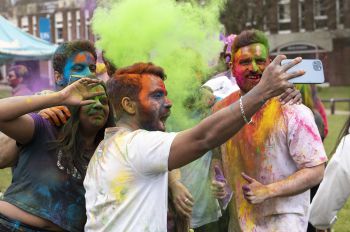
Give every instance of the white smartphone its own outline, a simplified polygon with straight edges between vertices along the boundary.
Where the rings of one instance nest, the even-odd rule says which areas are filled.
[[[305,74],[299,77],[293,78],[289,80],[290,81],[288,82],[300,84],[298,83],[316,84],[325,82],[323,66],[321,61],[317,59],[303,59],[300,63],[294,66],[287,71],[287,72],[291,72],[299,70],[304,70]],[[286,60],[282,60],[281,65],[288,63],[292,61],[292,59],[284,59]]]

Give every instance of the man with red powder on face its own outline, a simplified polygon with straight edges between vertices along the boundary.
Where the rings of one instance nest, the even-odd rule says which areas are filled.
[[[20,96],[31,95],[33,94],[31,90],[30,90],[28,86],[29,78],[30,78],[28,68],[23,65],[15,65],[10,68],[8,73],[7,78],[9,84],[12,88],[12,96]]]
[[[277,56],[275,60],[266,68],[259,84],[247,94],[241,104],[235,103],[206,118],[195,127],[178,133],[165,133],[165,121],[170,114],[171,102],[167,97],[167,92],[164,84],[165,74],[163,69],[150,63],[138,63],[126,68],[120,68],[107,83],[107,91],[114,108],[117,122],[114,135],[104,139],[100,144],[90,161],[84,182],[87,214],[86,231],[124,231],[142,231],[163,232],[167,230],[168,171],[181,167],[200,157],[211,149],[220,145],[233,135],[245,124],[244,117],[250,117],[262,105],[262,101],[278,95],[293,85],[286,80],[302,75],[303,70],[288,74],[285,72],[302,59],[295,59],[292,63],[280,66],[280,62],[285,56]]]
[[[276,98],[271,98],[251,117],[245,116],[244,119],[246,124],[240,131],[221,146],[222,163],[225,175],[235,194],[230,204],[230,218],[229,231],[306,231],[308,220],[307,216],[310,203],[310,196],[309,189],[320,182],[323,176],[324,164],[327,160],[320,136],[311,111],[305,106],[301,104],[288,104],[284,105]],[[232,49],[231,70],[236,79],[240,90],[231,94],[213,107],[215,112],[235,102],[241,105],[242,115],[244,111],[242,103],[246,97],[262,80],[262,75],[270,63],[269,54],[269,47],[267,39],[263,32],[255,30],[246,30],[236,37]]]

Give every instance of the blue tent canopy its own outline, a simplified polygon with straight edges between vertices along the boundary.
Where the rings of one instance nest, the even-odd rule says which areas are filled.
[[[23,31],[8,21],[0,15],[0,65],[9,61],[14,60],[46,60],[51,58],[57,47],[57,45],[52,44],[44,40],[35,37]]]

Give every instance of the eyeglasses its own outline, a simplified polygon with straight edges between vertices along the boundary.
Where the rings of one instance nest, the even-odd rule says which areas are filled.
[[[83,75],[79,75],[73,74],[71,75],[70,76],[68,81],[68,85],[73,83],[78,80],[82,78],[86,78],[97,79],[97,76],[95,74],[85,75],[87,76]]]

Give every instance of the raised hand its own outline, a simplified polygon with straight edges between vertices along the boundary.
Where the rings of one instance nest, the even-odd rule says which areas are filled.
[[[292,60],[291,62],[281,65],[282,60],[286,59],[286,56],[282,55],[278,55],[266,68],[263,73],[262,77],[258,85],[263,91],[266,95],[267,99],[282,94],[285,90],[289,88],[293,88],[293,84],[287,81],[290,79],[303,75],[306,71],[300,70],[288,73],[287,72],[288,70],[297,64],[301,62],[302,59],[299,57]]]
[[[94,102],[94,100],[85,100],[92,98],[96,96],[102,95],[106,92],[91,92],[91,88],[95,87],[97,85],[101,84],[102,82],[101,80],[88,78],[83,78],[79,80],[59,91],[58,94],[60,94],[62,98],[62,104],[65,105],[76,105],[78,106],[90,104]]]
[[[253,178],[249,176],[244,173],[241,173],[242,177],[249,183],[247,184],[242,186],[244,197],[249,203],[254,204],[258,204],[264,202],[266,199],[270,198],[270,192],[268,186],[262,184]]]

